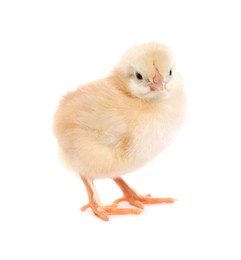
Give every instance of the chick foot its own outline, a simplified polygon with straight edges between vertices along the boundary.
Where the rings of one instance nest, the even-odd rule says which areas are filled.
[[[140,214],[142,211],[138,209],[132,208],[118,208],[117,205],[113,206],[112,205],[108,206],[102,206],[92,180],[87,179],[83,177],[81,177],[86,188],[88,195],[89,199],[89,203],[81,208],[81,211],[85,211],[87,208],[91,208],[94,214],[101,219],[105,221],[109,220],[108,216],[111,215],[117,215],[136,214]]]
[[[85,211],[87,208],[91,208],[94,214],[101,219],[105,221],[107,221],[109,220],[108,216],[111,215],[121,215],[132,214],[139,215],[142,211],[138,209],[132,208],[119,208],[116,206],[102,206],[93,201],[90,203],[89,203],[81,208],[81,211]]]
[[[144,209],[144,205],[142,204],[151,204],[170,203],[174,203],[175,201],[175,199],[171,198],[151,198],[151,195],[149,194],[145,196],[137,194],[132,188],[130,188],[124,180],[120,178],[115,178],[113,179],[123,192],[123,197],[114,201],[112,205],[113,207],[117,207],[117,205],[121,202],[126,201],[130,203],[132,205],[138,208],[143,209]]]

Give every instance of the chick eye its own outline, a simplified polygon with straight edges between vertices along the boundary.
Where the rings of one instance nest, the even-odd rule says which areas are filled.
[[[171,69],[169,72],[169,77],[171,77],[173,73]]]
[[[136,72],[136,77],[138,80],[142,80],[143,78],[143,77],[140,73]]]

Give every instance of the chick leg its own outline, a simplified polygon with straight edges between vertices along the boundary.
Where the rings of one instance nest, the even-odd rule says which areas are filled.
[[[115,215],[134,214],[140,214],[141,212],[140,210],[132,208],[133,209],[127,208],[118,208],[115,206],[103,206],[98,196],[98,194],[93,183],[93,181],[84,177],[81,177],[84,184],[86,188],[89,200],[89,203],[81,208],[81,211],[83,211],[87,209],[87,208],[91,208],[94,214],[98,217],[105,221],[108,221],[108,215]]]
[[[175,199],[171,198],[151,198],[150,194],[145,196],[137,194],[133,189],[129,187],[125,181],[121,178],[115,178],[113,179],[123,192],[123,197],[119,199],[114,201],[113,206],[115,205],[117,206],[119,202],[125,201],[129,202],[132,205],[141,209],[145,208],[144,207],[143,204],[152,204],[167,203],[171,203],[175,202]]]

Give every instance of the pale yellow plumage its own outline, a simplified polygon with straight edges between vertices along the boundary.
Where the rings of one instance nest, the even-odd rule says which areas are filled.
[[[185,98],[182,87],[182,80],[175,68],[173,58],[169,49],[164,45],[157,43],[149,43],[143,45],[135,46],[126,53],[115,67],[108,77],[82,86],[75,91],[67,94],[62,100],[54,117],[54,130],[60,149],[61,156],[67,167],[81,176],[87,186],[90,201],[89,205],[97,216],[107,221],[107,214],[117,214],[102,205],[93,184],[93,179],[104,178],[115,178],[132,171],[144,165],[152,159],[170,143],[183,122],[185,109]]]

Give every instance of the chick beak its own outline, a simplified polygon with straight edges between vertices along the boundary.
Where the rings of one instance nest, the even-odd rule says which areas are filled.
[[[150,85],[150,89],[153,91],[159,90],[162,91],[166,89],[166,82],[164,81],[162,76],[156,68],[156,73],[152,80],[151,84]]]

